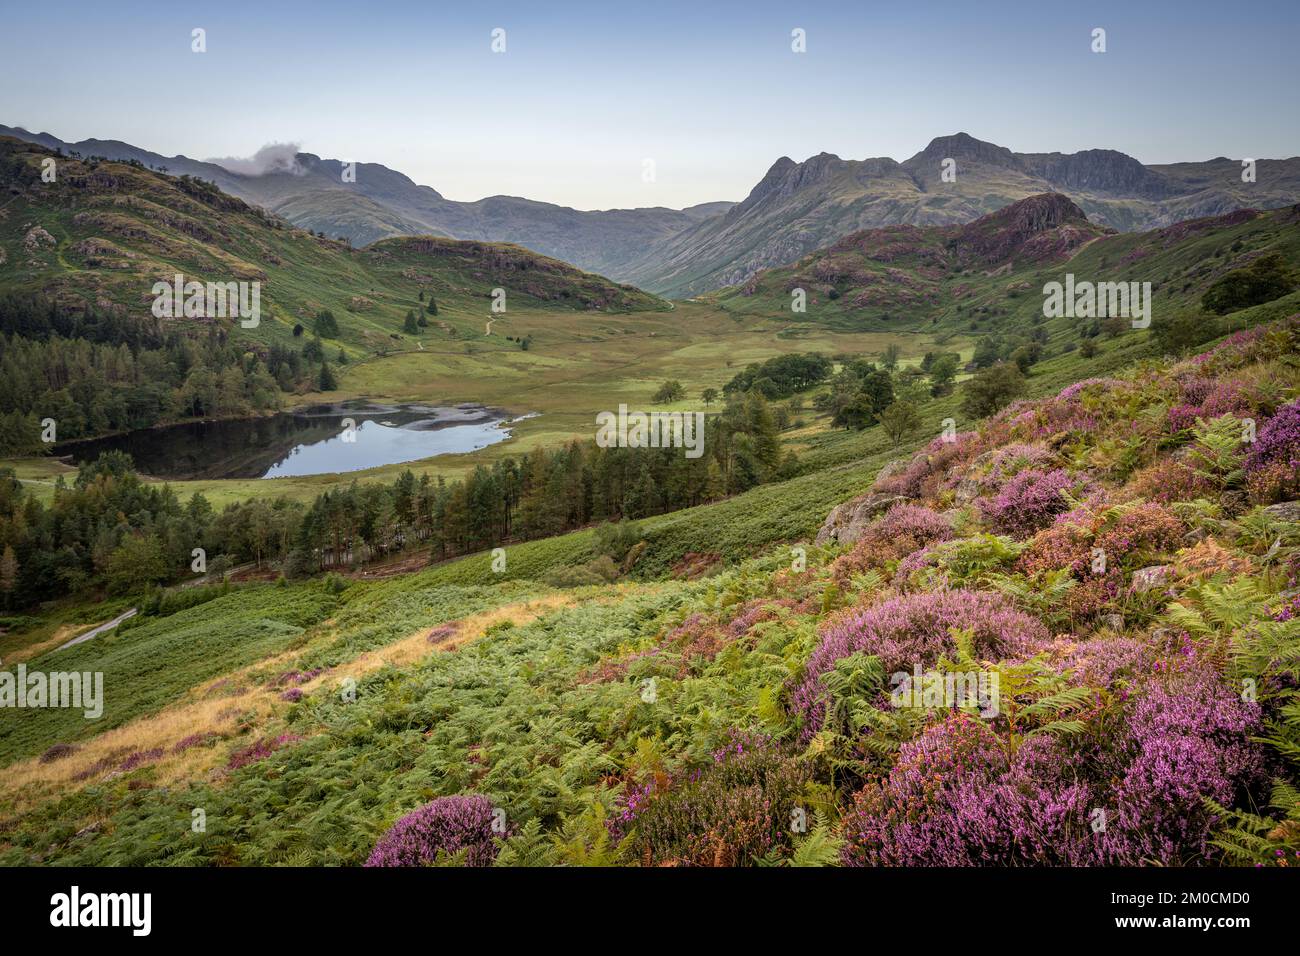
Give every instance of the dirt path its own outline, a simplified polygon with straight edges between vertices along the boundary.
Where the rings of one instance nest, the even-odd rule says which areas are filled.
[[[102,633],[114,628],[123,621],[137,614],[137,608],[132,608],[112,620],[97,626],[83,634],[59,646],[55,650],[62,650],[92,639]]]

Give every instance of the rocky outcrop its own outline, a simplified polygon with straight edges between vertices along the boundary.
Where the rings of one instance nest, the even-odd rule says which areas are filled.
[[[856,542],[873,519],[882,514],[895,504],[908,500],[905,496],[875,492],[870,493],[835,507],[829,514],[815,538],[815,544],[821,545],[833,542],[848,544]]]
[[[1293,524],[1300,524],[1300,500],[1282,502],[1264,507],[1264,512],[1274,521]]]
[[[1133,572],[1132,579],[1132,585],[1135,592],[1142,593],[1159,588],[1165,587],[1170,581],[1173,570],[1172,565],[1154,565],[1139,569]]]

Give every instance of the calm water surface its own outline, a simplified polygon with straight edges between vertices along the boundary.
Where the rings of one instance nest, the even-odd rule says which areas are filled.
[[[502,411],[477,405],[441,406],[408,405],[387,406],[355,401],[341,405],[317,406],[263,418],[182,424],[60,446],[56,453],[70,456],[76,465],[93,459],[105,450],[120,450],[131,454],[140,473],[155,477],[179,480],[235,478],[271,478],[355,471],[445,454],[471,452],[509,438],[508,418]]]

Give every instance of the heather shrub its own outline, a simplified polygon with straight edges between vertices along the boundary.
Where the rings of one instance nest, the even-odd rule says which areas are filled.
[[[274,738],[263,738],[246,747],[235,750],[231,755],[228,762],[228,769],[235,770],[262,760],[268,757],[274,752],[284,746],[302,739],[298,734],[286,733]]]
[[[1028,468],[1036,468],[1048,462],[1053,455],[1042,443],[1012,443],[997,450],[990,458],[987,471],[980,479],[981,488],[992,490],[999,488],[1007,481]]]
[[[1049,659],[1055,669],[1069,674],[1072,683],[1081,686],[1097,687],[1122,690],[1148,674],[1153,667],[1158,651],[1149,641],[1120,636],[1095,637],[1081,642],[1063,639],[1050,649]]]
[[[886,559],[885,555],[896,557],[909,553],[924,545],[951,537],[953,532],[952,524],[937,512],[922,506],[901,503],[895,505],[865,531],[854,550],[876,556],[876,562]]]
[[[1259,705],[1242,701],[1240,692],[1226,683],[1210,664],[1197,659],[1189,645],[1182,660],[1165,661],[1164,672],[1148,679],[1136,696],[1113,759],[1120,765],[1113,770],[1117,783],[1107,800],[1108,823],[1103,842],[1108,863],[1118,865],[1204,863],[1213,857],[1210,841],[1215,820],[1204,801],[1208,798],[1228,807],[1248,798],[1267,779],[1260,747],[1250,739],[1261,730]]]
[[[118,768],[122,772],[129,772],[151,763],[155,762],[163,756],[163,750],[159,748],[154,748],[146,751],[137,751],[129,755]]]
[[[851,614],[829,625],[807,663],[802,678],[792,687],[792,707],[803,719],[803,737],[808,740],[819,728],[825,711],[826,693],[820,677],[832,668],[837,660],[859,652],[877,657],[885,674],[910,670],[919,662],[924,669],[934,665],[939,656],[954,652],[953,628],[970,629],[973,634],[972,654],[983,659],[997,659],[1031,651],[1046,639],[1047,632],[1037,620],[1015,609],[1005,598],[996,594],[958,589],[910,594],[883,601],[858,614]]]
[[[920,737],[902,746],[897,761],[884,778],[867,784],[857,795],[844,824],[843,864],[853,866],[1080,865],[1094,861],[1098,851],[1089,826],[1090,788],[1073,773],[1075,762],[1055,739],[1045,736],[1032,737],[1012,753],[986,723],[964,714],[955,714],[929,727]]]
[[[1217,485],[1184,463],[1170,458],[1166,458],[1138,471],[1124,489],[1127,497],[1138,497],[1161,503],[1208,498],[1218,493]]]
[[[492,827],[494,808],[488,797],[476,794],[440,797],[399,819],[377,842],[365,865],[369,867],[425,866],[437,863],[440,855],[453,855],[465,850],[464,865],[476,867],[490,866],[497,855],[498,847]]]
[[[1110,390],[1125,385],[1121,380],[1107,377],[1098,378],[1094,377],[1075,382],[1062,389],[1055,397],[1055,403],[1066,404],[1078,401],[1081,395],[1088,393],[1099,396]]]
[[[801,795],[809,774],[795,758],[785,755],[774,742],[765,736],[735,733],[726,745],[713,753],[711,764],[704,769],[659,785],[632,789],[623,800],[611,828],[616,835],[629,832],[633,854],[645,865],[742,866],[771,855],[786,855],[793,849],[791,820],[794,810],[802,805]]]
[[[1232,414],[1239,417],[1253,413],[1254,401],[1241,383],[1234,381],[1212,381],[1201,378],[1187,380],[1183,387],[1184,400],[1170,408],[1167,417],[1167,431],[1175,433],[1193,428],[1198,418],[1207,420],[1226,414]]]
[[[46,764],[51,763],[65,758],[71,756],[78,749],[72,745],[64,743],[59,743],[52,746],[42,753],[39,759],[39,763]]]
[[[943,474],[953,466],[973,453],[979,444],[979,435],[973,431],[957,434],[950,442],[940,438],[933,439],[926,449],[914,455],[901,472],[876,481],[873,490],[916,498],[923,497],[935,491]]]
[[[1020,472],[1007,482],[992,501],[984,503],[984,513],[997,530],[1021,539],[1048,525],[1055,516],[1068,510],[1069,505],[1062,492],[1080,493],[1090,485],[1088,481],[1063,469],[1047,471],[1031,468]]]
[[[955,530],[947,518],[926,507],[900,502],[871,524],[864,532],[851,551],[837,558],[834,564],[834,577],[841,586],[855,573],[871,568],[878,568],[912,553],[928,544],[950,538]]]
[[[1180,547],[1184,525],[1161,504],[1140,501],[1103,509],[1082,508],[1060,515],[1052,526],[1039,532],[1030,539],[1017,564],[1017,570],[1032,577],[1066,569],[1078,583],[1062,597],[1064,607],[1075,620],[1087,620],[1111,606],[1125,588],[1125,571],[1151,564]],[[1105,571],[1093,571],[1094,548],[1105,557]]]
[[[1210,862],[1216,857],[1211,842],[1218,821],[1207,800],[1225,806],[1255,805],[1268,777],[1262,751],[1255,739],[1261,728],[1259,705],[1245,702],[1208,659],[1201,659],[1186,637],[1153,643],[1117,637],[1068,647],[1058,640],[1047,652],[1056,666],[1070,668],[1071,682],[1112,688],[1115,702],[1083,715],[1088,729],[1076,737],[1030,736],[1016,747],[990,724],[964,714],[953,714],[902,746],[892,769],[860,790],[845,820],[843,862],[850,865],[1185,865]],[[1102,810],[1104,825],[1094,834],[1090,825],[1095,810]]]
[[[1247,455],[1244,464],[1248,488],[1254,501],[1266,503],[1272,501],[1296,496],[1300,491],[1300,399],[1281,407],[1258,432],[1256,440]]]
[[[1060,515],[1052,526],[1039,532],[1030,539],[1018,563],[1018,570],[1031,575],[1058,569],[1066,569],[1082,581],[1092,575],[1093,548],[1099,549],[1105,555],[1107,567],[1131,569],[1145,565],[1180,547],[1185,526],[1173,513],[1158,503],[1138,501],[1102,509],[1083,508]]]
[[[172,754],[179,754],[195,746],[203,745],[216,739],[218,735],[210,730],[189,735],[181,739],[172,747]]]

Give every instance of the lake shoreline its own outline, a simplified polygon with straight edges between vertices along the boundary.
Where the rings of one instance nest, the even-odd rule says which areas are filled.
[[[76,468],[111,450],[130,454],[141,477],[157,481],[296,478],[370,470],[382,466],[417,462],[446,454],[468,454],[510,439],[512,425],[520,419],[505,409],[471,401],[453,404],[376,402],[362,397],[336,402],[320,402],[266,415],[193,420],[61,443],[55,448],[55,460]]]

